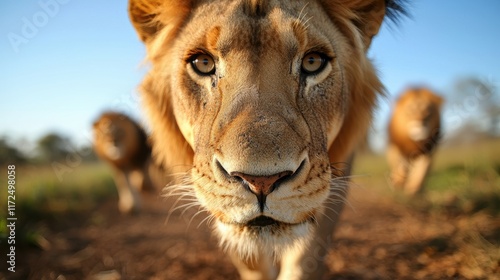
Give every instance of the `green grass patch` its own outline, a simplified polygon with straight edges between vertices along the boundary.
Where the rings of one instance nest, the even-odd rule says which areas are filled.
[[[82,164],[78,166],[66,169],[64,173],[58,173],[50,166],[16,166],[15,210],[14,214],[17,219],[16,232],[19,232],[20,238],[29,240],[36,236],[36,224],[42,220],[58,219],[62,215],[67,215],[89,210],[93,208],[104,200],[112,196],[116,196],[116,191],[110,169],[102,163],[94,163],[92,164]],[[0,239],[5,238],[7,229],[4,225],[9,216],[7,202],[7,191],[4,187],[4,193],[0,197]],[[0,185],[6,186],[6,176],[0,176]],[[7,169],[2,167],[6,174]]]
[[[375,187],[380,192],[393,195],[396,200],[424,210],[446,211],[458,214],[466,214],[481,211],[487,211],[495,215],[500,215],[500,140],[473,144],[475,145],[453,147],[444,147],[438,150],[435,156],[432,168],[425,183],[423,194],[418,199],[405,197],[398,193],[392,192],[388,182],[389,168],[384,155],[362,155],[357,158],[353,174],[367,175],[370,179],[370,187]]]
[[[34,166],[18,167],[16,170],[16,212],[20,215],[25,214],[38,215],[38,213],[58,213],[83,210],[92,206],[115,193],[114,183],[109,168],[100,162],[95,164],[83,164],[77,167],[69,169],[64,173],[58,175],[51,166]],[[7,208],[6,203],[6,197],[2,196],[0,203],[0,215],[5,216]]]
[[[435,170],[429,177],[426,186],[426,197],[432,204],[435,207],[447,209],[454,212],[465,213],[475,212],[485,210],[495,214],[500,214],[500,175],[494,165],[476,164],[455,164],[448,167]]]

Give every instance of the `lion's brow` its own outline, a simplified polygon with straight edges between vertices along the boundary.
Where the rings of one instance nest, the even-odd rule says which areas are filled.
[[[249,17],[260,18],[265,17],[268,11],[268,6],[269,1],[263,0],[248,0],[243,3],[243,12],[249,16]]]

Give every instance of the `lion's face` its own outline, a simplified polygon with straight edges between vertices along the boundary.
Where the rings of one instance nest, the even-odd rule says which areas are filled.
[[[244,5],[235,2],[224,11],[209,7],[194,12],[193,19],[177,41],[175,47],[182,54],[175,63],[175,77],[173,87],[177,89],[173,98],[175,116],[183,134],[195,152],[192,176],[197,198],[217,219],[219,229],[231,235],[256,236],[263,233],[268,237],[280,239],[284,236],[303,235],[321,212],[322,205],[329,193],[331,174],[328,153],[328,148],[338,132],[346,110],[347,94],[344,90],[341,65],[343,44],[330,39],[338,36],[335,28],[312,28],[326,20],[326,15],[317,15],[306,23],[306,18],[299,21],[298,16],[303,5],[283,9],[271,6],[259,14],[260,19],[250,16]],[[196,13],[213,13],[209,22],[203,17],[198,17]]]
[[[410,89],[398,102],[399,117],[404,119],[407,124],[409,138],[415,141],[421,141],[426,139],[430,136],[432,129],[436,128],[440,119],[439,114],[441,103],[442,103],[441,98],[426,89]]]
[[[107,118],[103,118],[94,124],[93,131],[94,133],[95,143],[98,144],[99,148],[105,156],[112,160],[118,160],[122,158],[125,150],[122,143],[123,135],[123,130],[115,123],[111,119]]]
[[[131,121],[121,114],[113,113],[104,113],[93,125],[94,147],[98,155],[102,158],[117,165],[125,165],[133,155],[137,152],[139,144],[138,142],[137,129]]]
[[[292,246],[311,237],[314,226],[322,214],[325,202],[333,189],[331,163],[345,162],[368,126],[376,92],[381,90],[381,85],[364,54],[383,17],[383,2],[373,26],[366,26],[366,33],[358,33],[363,26],[353,24],[349,18],[332,18],[348,10],[345,3],[336,5],[309,1],[199,1],[185,6],[171,2],[157,5],[143,1],[132,1],[130,9],[133,21],[146,44],[153,68],[143,84],[144,102],[153,124],[154,149],[167,164],[174,165],[176,155],[183,159],[192,156],[191,178],[196,196],[201,204],[216,218],[217,228],[224,242],[245,254],[257,247],[270,247],[277,250]],[[151,25],[151,18],[158,20]]]
[[[440,113],[443,99],[426,88],[410,88],[396,101],[389,131],[392,142],[395,142],[405,154],[414,156],[430,151],[436,144],[439,137],[440,129]]]

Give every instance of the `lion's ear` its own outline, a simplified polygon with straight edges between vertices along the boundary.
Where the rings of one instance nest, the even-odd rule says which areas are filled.
[[[384,0],[371,0],[367,1],[346,1],[354,6],[350,8],[356,11],[357,17],[352,20],[356,26],[360,31],[363,37],[363,41],[366,49],[370,46],[372,38],[378,33],[383,21],[385,16],[386,6]]]
[[[173,30],[180,25],[190,11],[191,5],[191,1],[185,0],[181,1],[173,0],[130,0],[128,10],[131,21],[137,32],[141,40],[146,43],[158,33],[162,29],[167,26],[171,26]]]
[[[350,23],[357,29],[361,36],[365,50],[367,50],[371,43],[372,38],[378,33],[384,19],[387,15],[392,21],[397,22],[400,15],[408,15],[403,4],[404,0],[322,0],[323,5],[333,20],[341,24],[343,28],[350,32],[354,31],[345,23]]]

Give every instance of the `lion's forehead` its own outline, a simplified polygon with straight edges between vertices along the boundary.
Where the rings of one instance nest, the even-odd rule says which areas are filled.
[[[407,98],[403,104],[406,108],[412,109],[415,112],[422,112],[429,109],[430,108],[432,108],[434,104],[432,99],[428,96],[422,95],[412,95]]]
[[[264,53],[273,51],[284,52],[289,52],[290,49],[296,48],[297,42],[291,29],[291,19],[284,16],[285,15],[277,8],[272,13],[265,17],[259,18],[255,18],[248,16],[241,15],[237,13],[232,16],[227,18],[222,24],[223,28],[218,43],[218,47],[222,56],[235,51],[246,51],[256,60]],[[229,23],[239,19],[239,24]]]
[[[299,2],[283,4],[279,1],[263,1],[269,3],[259,11],[258,15],[253,14],[245,6],[245,1],[234,1],[229,4],[224,5],[225,9],[221,9],[220,3],[210,3],[202,6],[195,10],[184,34],[189,34],[184,41],[188,44],[183,44],[192,49],[200,46],[205,46],[207,50],[217,52],[222,58],[232,55],[239,58],[249,59],[253,62],[264,61],[263,56],[274,57],[284,57],[288,60],[293,59],[301,49],[309,45],[318,45],[312,40],[308,40],[308,34],[316,32],[313,19],[322,15],[309,15],[302,9],[309,4]],[[322,36],[315,36],[314,41]]]
[[[225,10],[220,10],[220,4],[215,3],[207,4],[208,7],[200,7],[194,12],[177,41],[177,50],[183,52],[184,61],[200,50],[214,56],[217,64],[217,72],[218,78],[228,78],[220,80],[219,89],[226,91],[238,91],[242,88],[256,86],[262,91],[286,92],[297,86],[301,60],[306,53],[318,51],[330,57],[337,57],[333,43],[331,33],[336,32],[334,28],[324,30],[324,24],[320,24],[323,28],[316,28],[315,23],[323,23],[324,17],[320,12],[310,16],[304,9],[314,4],[297,2],[292,4],[281,5],[281,1],[270,1],[267,8],[262,10],[258,16],[251,14],[245,6],[243,1],[235,1],[225,6]],[[179,65],[181,69],[185,66],[181,62]]]
[[[96,126],[94,128],[94,133],[103,141],[114,141],[118,139],[124,138],[125,136],[134,134],[135,132],[132,124],[126,121],[119,118],[103,118],[98,121]]]
[[[439,115],[440,107],[436,98],[437,96],[431,92],[426,90],[409,90],[406,94],[402,96],[398,103],[396,109],[401,112],[397,115],[399,119],[404,117],[409,120],[439,120]]]

